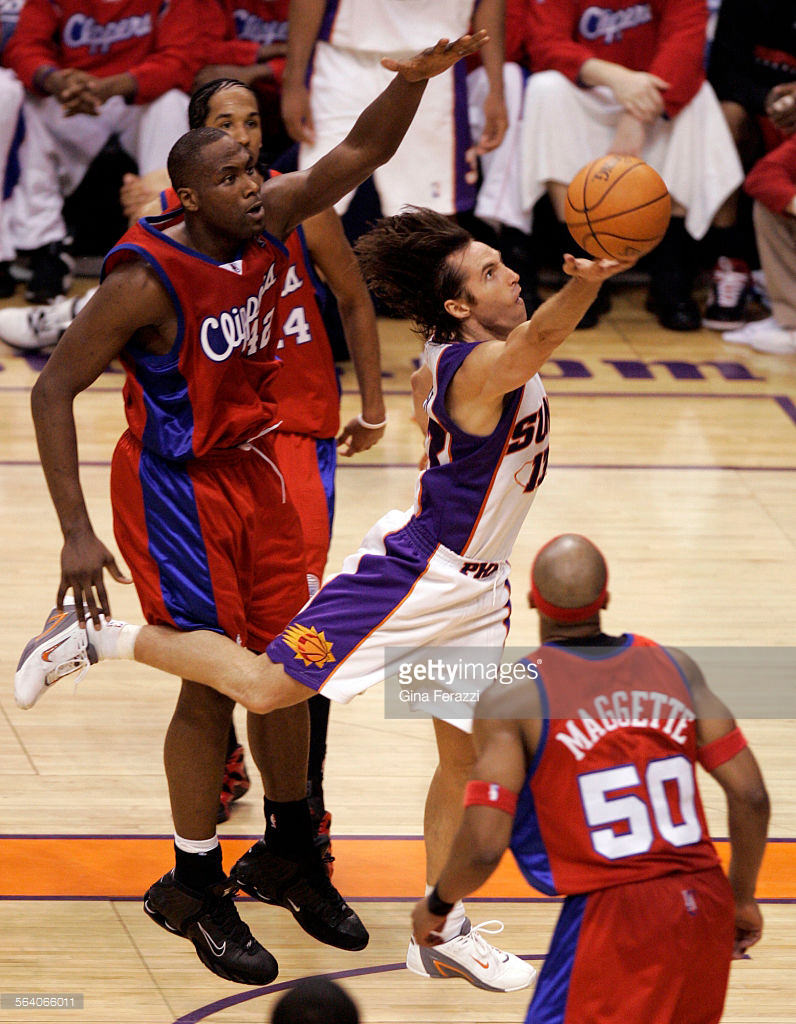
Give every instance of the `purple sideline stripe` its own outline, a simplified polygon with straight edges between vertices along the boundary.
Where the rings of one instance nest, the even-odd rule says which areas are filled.
[[[796,466],[722,465],[678,464],[593,464],[556,464],[551,471],[568,470],[610,470],[699,471],[770,472],[796,472]],[[338,469],[347,470],[388,469],[417,469],[416,463],[347,463],[338,463]],[[41,464],[35,460],[0,460],[0,467],[23,467],[38,468]],[[111,461],[80,461],[80,468],[108,468]]]
[[[78,840],[98,839],[117,840],[173,840],[173,834],[88,834],[0,833],[0,841],[7,839]],[[332,839],[366,841],[403,841],[407,840],[422,841],[424,837],[418,834],[354,834],[332,833]],[[249,840],[253,842],[261,839],[262,835],[224,833],[218,837],[224,840]],[[790,843],[796,845],[796,836],[791,837],[767,837],[766,843]],[[712,842],[730,842],[729,836],[710,836]]]

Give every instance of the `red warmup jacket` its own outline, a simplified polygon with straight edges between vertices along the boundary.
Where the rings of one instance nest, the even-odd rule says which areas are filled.
[[[744,184],[745,191],[775,213],[782,214],[796,193],[796,135],[793,135],[757,162],[748,175]]]
[[[39,67],[76,68],[101,78],[127,72],[135,77],[138,87],[134,102],[140,104],[151,102],[173,87],[190,91],[194,76],[202,65],[200,22],[200,10],[204,0],[116,0],[27,0],[21,12],[16,29],[4,52],[4,59],[28,89],[35,91],[34,76]]]
[[[288,14],[289,0],[205,0],[202,14],[205,37],[204,48],[204,64],[249,66],[256,62],[258,53],[262,45],[286,44],[288,32]],[[268,61],[275,80],[281,84],[285,61],[284,57],[277,57]]]
[[[694,97],[704,81],[703,59],[706,39],[707,5],[697,0],[604,0],[597,6],[590,0],[527,0],[527,52],[531,55],[532,71],[557,70],[576,84],[581,66],[588,58],[597,58],[621,65],[632,70],[650,72],[668,82],[671,86],[663,95],[667,115],[674,116]]]

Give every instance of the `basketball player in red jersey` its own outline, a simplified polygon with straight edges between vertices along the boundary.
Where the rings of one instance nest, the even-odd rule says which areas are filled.
[[[271,390],[277,402],[280,423],[273,440],[288,492],[301,520],[310,596],[319,588],[327,560],[335,500],[335,473],[338,450],[345,458],[369,449],[383,437],[386,416],[382,392],[377,326],[371,299],[337,214],[331,208],[306,221],[284,240],[291,258],[274,319],[280,368]],[[193,94],[188,111],[190,129],[210,124],[227,132],[258,160],[261,152],[262,134],[257,98],[251,89],[235,79],[219,79],[207,83]],[[309,701],[310,729],[308,792],[315,840],[330,871],[332,862],[329,839],[331,816],[324,806],[323,779],[329,700],[318,694]],[[325,286],[330,289],[337,302],[345,338],[353,361],[361,398],[361,412],[341,427],[339,412],[339,385],[321,308]],[[221,801],[226,819],[243,753],[231,728]],[[162,209],[179,206],[179,199],[171,188],[161,195]]]
[[[247,150],[218,128],[203,128],[183,136],[169,155],[169,175],[183,206],[179,214],[136,224],[106,258],[101,288],[68,329],[35,385],[32,401],[41,461],[65,537],[58,607],[71,588],[76,604],[55,617],[99,620],[110,612],[102,571],[125,581],[111,554],[93,532],[79,481],[73,401],[119,355],[126,368],[125,405],[129,428],[114,452],[111,485],[116,537],[133,576],[147,620],[190,632],[211,630],[260,652],[308,598],[301,529],[277,465],[271,435],[277,424],[271,386],[276,369],[275,310],[288,255],[281,242],[301,222],[331,205],[392,155],[410,123],[428,80],[483,45],[484,33],[435,46],[404,62],[386,62],[397,74],[388,88],[365,110],[344,142],[307,171],[279,176],[263,183]],[[275,977],[278,965],[239,918],[232,897],[236,888],[224,875],[214,825],[232,703],[187,678],[166,739],[165,759],[175,824],[175,869],[149,888],[143,907],[159,925],[190,940],[203,963],[221,977],[246,984],[265,984]],[[267,838],[256,846],[258,898],[290,909],[301,926],[319,940],[346,949],[362,949],[369,939],[366,930],[329,881],[313,848],[306,792],[307,713],[300,707],[280,711],[271,719],[271,741],[260,767],[269,796]]]
[[[729,710],[709,689],[697,665],[686,655],[635,635],[607,636],[600,629],[600,612],[608,603],[606,566],[600,551],[584,537],[566,534],[544,545],[534,562],[530,603],[539,612],[542,647],[517,664],[528,669],[528,681],[492,687],[482,695],[474,732],[479,757],[465,795],[465,817],[434,891],[413,909],[414,935],[423,957],[434,961],[437,933],[453,903],[486,882],[509,845],[525,877],[536,889],[567,896],[526,1019],[528,1024],[712,1024],[720,1020],[731,962],[762,937],[762,919],[753,895],[765,844],[770,802],[757,763]],[[728,884],[708,835],[695,778],[697,760],[718,780],[727,797],[731,853]]]

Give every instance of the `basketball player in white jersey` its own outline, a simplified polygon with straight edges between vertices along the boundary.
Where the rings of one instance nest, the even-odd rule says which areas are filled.
[[[298,167],[307,168],[341,141],[355,121],[362,104],[374,98],[388,82],[379,60],[385,53],[398,60],[416,51],[427,38],[454,38],[471,30],[486,29],[490,40],[480,54],[488,85],[478,102],[483,115],[477,139],[471,141],[465,65],[461,63],[429,84],[421,109],[393,158],[374,172],[373,180],[384,216],[396,214],[407,202],[448,214],[471,210],[476,202],[475,176],[468,174],[473,153],[489,152],[500,144],[507,127],[503,80],[505,0],[291,0],[287,58],[282,89],[282,116],[289,134],[300,143]],[[335,205],[339,214],[348,208],[353,192]]]
[[[17,703],[29,708],[57,678],[103,659],[133,659],[215,688],[258,714],[293,705],[319,691],[342,704],[396,671],[387,654],[405,661],[407,648],[479,646],[499,663],[509,624],[508,556],[546,470],[549,427],[549,406],[537,371],[577,324],[605,281],[628,264],[565,257],[563,270],[571,280],[527,321],[517,274],[503,264],[497,251],[478,241],[444,215],[414,207],[381,223],[357,244],[365,277],[395,314],[411,318],[427,339],[425,377],[430,386],[426,402],[428,467],[419,477],[413,509],[389,513],[369,531],[359,551],[344,562],[342,572],[329,580],[259,657],[209,630],[183,633],[157,626],[138,626],[99,619],[107,604],[102,580],[63,582],[78,594],[78,606],[51,613],[52,625],[27,645],[15,677]],[[462,797],[474,755],[468,719],[434,720],[440,760],[427,798],[425,824],[429,892],[443,864],[461,817]],[[441,948],[447,967],[436,976],[422,964],[416,945],[410,945],[408,967],[427,976],[462,977],[481,988],[504,992],[528,986],[536,973],[527,963],[490,945],[466,917],[461,902],[448,914]],[[231,878],[243,890],[259,899],[258,843],[232,869]]]

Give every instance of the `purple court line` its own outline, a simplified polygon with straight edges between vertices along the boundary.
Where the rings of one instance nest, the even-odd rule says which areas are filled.
[[[173,1024],[195,1024],[220,1011],[268,994],[272,994],[291,988],[302,978],[263,987],[229,996],[191,1011],[175,1020]],[[383,973],[406,969],[405,962],[392,964],[380,965],[309,976],[313,978],[323,977],[332,980],[338,980]],[[544,955],[524,955],[519,959],[544,961]]]
[[[640,463],[622,464],[596,464],[578,463],[576,464],[556,464],[550,471],[569,470],[681,471],[780,472],[792,472],[796,470],[796,466],[783,466],[692,464],[665,464],[657,465]],[[337,469],[342,470],[394,469],[408,469],[417,470],[417,464],[412,462],[368,463],[338,462]],[[36,460],[0,460],[0,468],[40,468],[40,463]],[[108,468],[111,461],[93,460],[80,461],[81,468]]]
[[[31,895],[11,894],[9,895],[0,895],[0,905],[4,902],[54,902],[58,903],[75,902],[113,902],[118,903],[139,902],[142,896],[98,895]],[[564,897],[479,897],[469,896],[467,903],[485,904],[502,903],[555,904],[563,902]],[[363,897],[351,898],[354,903],[415,903],[419,897],[420,896],[402,897]],[[770,904],[796,905],[796,897],[788,898],[757,898],[757,903]],[[256,902],[252,897],[242,896],[237,899],[243,902]]]
[[[108,840],[173,840],[173,834],[88,834],[0,833],[0,841],[9,839],[62,840],[85,840],[89,839]],[[419,834],[353,834],[333,833],[331,838],[341,840],[372,841],[422,841],[424,837]],[[260,834],[242,834],[224,833],[219,836],[219,840],[245,840],[254,841],[262,838]],[[787,843],[796,844],[796,836],[792,837],[767,837],[766,843]],[[730,842],[729,837],[721,836],[710,836],[712,842]]]

